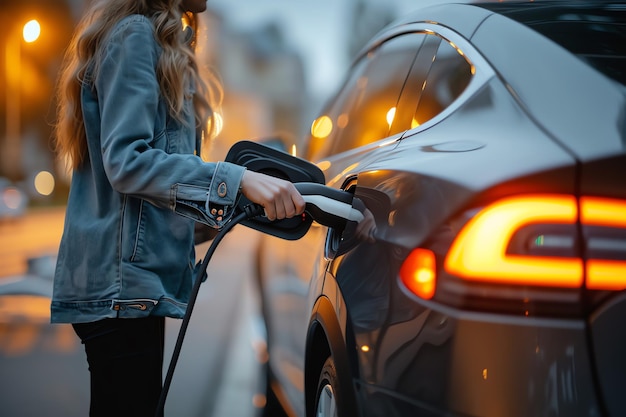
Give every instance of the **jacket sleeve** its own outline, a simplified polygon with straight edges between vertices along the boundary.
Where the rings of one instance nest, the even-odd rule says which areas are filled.
[[[143,16],[133,16],[126,19],[115,28],[103,51],[102,61],[95,83],[101,118],[101,150],[105,172],[112,187],[120,193],[142,198],[160,207],[168,208],[179,214],[218,228],[230,219],[239,196],[238,192],[245,168],[225,162],[208,163],[191,153],[169,153],[155,145],[155,122],[159,109],[159,86],[156,74],[156,67],[159,56],[159,48],[155,41],[151,22]],[[195,144],[195,126],[184,127],[178,134],[193,135],[188,140]]]

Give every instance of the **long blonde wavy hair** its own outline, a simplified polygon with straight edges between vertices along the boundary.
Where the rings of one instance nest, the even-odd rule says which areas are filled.
[[[59,156],[65,159],[69,168],[74,169],[80,167],[86,157],[87,147],[80,96],[82,84],[92,82],[86,78],[86,71],[92,64],[95,71],[93,80],[97,75],[100,56],[99,49],[110,30],[121,19],[132,14],[141,14],[147,16],[154,23],[156,36],[163,50],[157,65],[157,77],[162,95],[167,103],[170,115],[183,123],[184,117],[185,84],[192,80],[196,86],[194,101],[196,127],[203,130],[205,138],[210,138],[215,132],[215,116],[214,109],[221,104],[222,96],[221,84],[214,73],[204,71],[201,78],[199,65],[194,54],[195,37],[190,44],[182,29],[184,23],[194,29],[193,33],[197,34],[197,16],[183,11],[180,0],[94,0],[75,30],[73,37],[66,51],[57,86],[57,118],[55,126],[55,148]]]

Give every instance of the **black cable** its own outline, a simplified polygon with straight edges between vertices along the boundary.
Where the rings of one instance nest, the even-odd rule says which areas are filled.
[[[165,403],[171,383],[176,365],[181,352],[182,345],[194,306],[209,262],[219,244],[225,235],[236,225],[244,220],[255,217],[263,213],[263,208],[256,205],[248,205],[244,207],[244,211],[236,216],[224,226],[214,238],[197,272],[192,290],[185,314],[181,324],[176,343],[168,369],[154,417],[162,417],[164,414]]]

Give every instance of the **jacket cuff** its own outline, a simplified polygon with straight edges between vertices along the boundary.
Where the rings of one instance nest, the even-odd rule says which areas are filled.
[[[233,217],[239,197],[239,190],[242,178],[246,168],[228,162],[218,162],[208,188],[195,185],[177,184],[173,187],[171,200],[174,205],[173,209],[176,213],[207,225],[213,228],[220,229]]]
[[[210,185],[206,201],[205,208],[207,215],[221,228],[233,215],[239,195],[240,185],[246,168],[238,165],[226,162],[218,162],[212,179]]]

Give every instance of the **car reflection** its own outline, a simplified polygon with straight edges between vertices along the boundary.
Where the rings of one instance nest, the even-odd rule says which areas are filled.
[[[18,217],[24,214],[24,212],[28,204],[28,198],[24,192],[17,186],[13,184],[5,178],[0,177],[0,220],[8,218]]]

